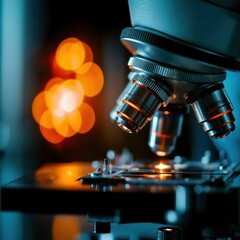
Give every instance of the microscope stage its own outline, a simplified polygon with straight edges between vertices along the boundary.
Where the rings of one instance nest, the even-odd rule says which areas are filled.
[[[238,164],[234,163],[224,166],[218,163],[207,164],[200,167],[199,163],[192,162],[174,163],[172,160],[159,163],[144,160],[140,161],[135,161],[127,165],[119,164],[104,166],[103,161],[99,161],[100,165],[95,169],[90,162],[54,163],[49,163],[45,164],[32,174],[23,177],[10,182],[2,186],[1,199],[1,210],[20,211],[34,213],[63,213],[86,214],[92,213],[101,215],[102,212],[112,214],[117,212],[124,212],[121,221],[125,221],[123,217],[136,216],[136,221],[143,220],[151,220],[164,221],[163,217],[166,210],[175,209],[175,198],[181,191],[191,192],[198,197],[207,199],[209,205],[216,205],[216,199],[218,199],[217,203],[222,206],[227,202],[237,201],[237,188],[232,187],[232,183],[239,181],[239,168]],[[139,216],[139,212],[144,213]]]
[[[99,185],[119,183],[142,186],[143,185],[157,186],[186,185],[201,185],[222,186],[226,185],[229,181],[237,175],[236,169],[238,168],[238,163],[233,163],[225,164],[218,162],[213,162],[204,164],[198,161],[187,161],[180,163],[176,163],[172,160],[167,160],[159,162],[153,162],[146,160],[140,160],[128,165],[109,165],[109,172],[104,172],[104,164],[87,175],[78,179],[85,184],[95,184]]]

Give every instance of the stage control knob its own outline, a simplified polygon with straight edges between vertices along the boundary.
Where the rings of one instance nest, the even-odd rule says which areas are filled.
[[[182,232],[181,228],[177,227],[167,226],[168,227],[164,226],[166,227],[161,227],[157,229],[157,240],[181,240],[182,238]]]

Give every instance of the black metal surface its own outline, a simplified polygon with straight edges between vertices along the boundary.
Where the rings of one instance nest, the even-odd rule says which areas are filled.
[[[136,169],[136,167],[131,168],[114,177],[92,177],[93,168],[90,163],[82,163],[72,163],[46,164],[40,169],[31,175],[22,177],[2,186],[1,203],[2,210],[14,210],[28,212],[45,213],[78,213],[101,212],[104,208],[104,212],[127,211],[134,213],[145,211],[150,217],[159,216],[169,209],[175,209],[175,202],[176,188],[179,186],[185,187],[198,197],[204,197],[213,196],[219,194],[228,198],[228,193],[231,193],[232,189],[230,184],[232,180],[238,176],[238,172],[235,172],[236,166],[232,169],[227,167],[222,171],[218,170],[212,171],[207,170],[201,171],[197,169],[186,172],[180,169],[175,170],[170,178],[163,180],[158,179],[158,174],[150,169]],[[202,186],[202,192],[195,193],[196,186]],[[144,177],[152,174],[153,177]]]
[[[195,165],[187,163],[173,171],[173,175],[169,180],[146,181],[143,180],[155,180],[151,178],[145,178],[144,174],[156,176],[156,174],[150,165],[149,169],[144,165],[133,163],[133,168],[127,167],[128,170],[120,176],[116,177],[108,176],[101,176],[98,170],[96,176],[93,174],[96,170],[88,163],[76,162],[78,163],[63,163],[45,164],[33,174],[17,179],[2,186],[1,201],[1,211],[17,211],[25,213],[50,214],[76,214],[88,216],[88,221],[93,222],[96,228],[94,232],[99,233],[111,231],[111,223],[119,224],[128,223],[145,223],[149,222],[181,227],[185,235],[184,239],[198,239],[204,227],[230,229],[237,227],[239,215],[239,169],[238,164],[233,164],[234,167],[222,166],[224,168],[211,170],[212,166],[201,170]],[[115,165],[112,172],[116,176],[116,168],[120,169]],[[144,166],[144,168],[136,170],[136,166]],[[132,178],[136,182],[128,182],[128,178]],[[182,176],[179,180],[175,174],[179,174]],[[188,184],[182,179],[189,179]],[[206,178],[209,174],[212,178]],[[192,168],[190,172],[189,165]],[[170,217],[174,215],[174,219]]]
[[[51,164],[46,166],[46,172],[37,172],[27,176],[17,179],[2,186],[1,203],[2,210],[13,211],[19,211],[35,213],[61,213],[88,214],[89,212],[100,213],[104,210],[104,212],[114,213],[116,210],[127,211],[133,214],[139,212],[142,208],[142,204],[145,203],[144,209],[148,212],[149,216],[162,215],[166,208],[174,208],[174,197],[173,199],[174,188],[170,187],[164,188],[160,186],[155,190],[154,194],[151,194],[151,187],[147,186],[138,187],[127,189],[122,183],[106,184],[82,184],[78,177],[70,179],[67,183],[64,179],[65,175],[58,173],[58,170],[67,172],[71,164],[64,164]],[[85,167],[86,171],[79,173],[81,175],[75,175],[80,177],[87,174],[91,171],[89,164],[81,163],[77,163],[77,170]],[[107,204],[102,205],[105,201]]]
[[[168,50],[170,52],[175,53],[179,55],[198,60],[198,61],[207,63],[207,64],[218,67],[231,70],[240,70],[240,63],[238,60],[204,50],[199,48],[175,41],[172,39],[167,39],[170,37],[165,37],[148,32],[138,29],[128,27],[123,29],[120,38],[124,45],[128,46],[127,48],[131,49],[131,53],[135,53],[138,48],[145,48],[142,46],[147,45],[151,46],[155,49],[156,48]]]

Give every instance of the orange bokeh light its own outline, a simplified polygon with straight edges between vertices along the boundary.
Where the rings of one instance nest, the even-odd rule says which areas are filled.
[[[84,133],[88,132],[93,126],[95,122],[95,114],[93,109],[90,105],[86,103],[82,103],[79,109],[80,112],[82,117],[82,123],[81,127],[78,132],[83,134]]]
[[[76,75],[74,71],[70,70],[63,69],[61,66],[60,67],[56,60],[56,55],[54,52],[54,56],[51,57],[50,61],[51,67],[51,71],[54,77],[55,76],[65,78],[75,78],[75,74]]]
[[[60,84],[56,84],[52,86],[49,90],[46,95],[46,102],[49,109],[56,114],[56,112],[64,114],[64,113],[71,112],[78,108],[83,101],[84,95],[83,87],[82,87],[81,83],[75,80],[69,79],[67,80],[66,80]]]
[[[85,56],[84,63],[89,62],[93,62],[93,53],[91,49],[88,44],[87,44],[84,42],[81,43],[83,44],[85,51]]]
[[[42,116],[45,111],[47,110],[47,106],[45,100],[45,92],[40,92],[34,99],[33,103],[32,104],[32,114],[36,122],[39,124]]]
[[[104,83],[104,78],[103,73],[101,69],[98,65],[94,63],[89,62],[84,64],[81,67],[76,70],[76,79],[81,82],[82,85],[84,89],[84,94],[89,97],[92,97],[96,95],[102,90]]]
[[[79,109],[76,109],[76,110],[70,113],[68,113],[68,121],[69,125],[76,133],[80,130],[82,123],[82,117],[79,111]]]
[[[41,117],[39,124],[45,128],[49,129],[53,128],[52,117],[52,115],[50,111],[48,110],[44,112]]]
[[[64,80],[63,78],[57,77],[53,77],[55,78],[51,78],[47,83],[45,87],[45,90],[48,91],[54,86],[57,85],[61,84]]]
[[[102,90],[104,82],[104,78],[102,70],[97,64],[93,63],[93,53],[91,48],[85,42],[81,42],[78,38],[70,37],[62,41],[58,46],[54,55],[51,56],[52,72],[55,77],[51,78],[46,84],[44,91],[40,92],[35,98],[32,104],[32,114],[35,120],[40,126],[40,130],[44,138],[48,141],[55,144],[59,143],[67,137],[70,137],[78,133],[82,134],[88,132],[94,126],[95,120],[95,113],[92,107],[88,104],[83,102],[85,96],[92,97],[98,94]]]
[[[54,127],[59,134],[65,137],[70,137],[76,134],[79,130],[80,129],[82,120],[81,121],[81,116],[78,110],[76,110],[74,111],[66,114],[62,116],[57,116],[53,115],[53,123]]]
[[[50,129],[44,128],[44,127],[40,125],[40,131],[44,138],[48,141],[54,144],[57,144],[63,141],[64,139],[64,137],[57,133],[55,129],[54,128]]]
[[[62,68],[66,70],[73,71],[80,67],[83,63],[85,59],[85,48],[81,41],[76,38],[72,37],[66,39],[61,42],[57,48],[55,58],[56,56],[56,61],[58,65]]]
[[[55,124],[55,129],[57,133],[58,133],[64,137],[70,137],[76,134],[78,132],[73,129],[72,128],[69,124],[68,118],[65,116],[60,120],[62,120],[60,123],[59,118],[53,118],[58,120],[58,124],[56,126]]]

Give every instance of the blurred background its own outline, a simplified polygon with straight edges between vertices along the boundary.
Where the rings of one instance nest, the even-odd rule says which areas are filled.
[[[119,153],[126,148],[138,159],[145,158],[153,159],[157,157],[150,150],[147,145],[149,130],[148,125],[136,135],[131,135],[124,132],[110,120],[109,113],[115,105],[116,100],[127,83],[129,70],[127,64],[130,54],[122,45],[119,39],[122,29],[131,25],[127,0],[111,1],[90,1],[71,0],[65,1],[43,0],[1,0],[0,5],[0,90],[0,152],[1,162],[0,175],[1,185],[34,171],[45,163],[54,162],[91,161],[104,158],[108,150],[112,149]],[[85,63],[90,59],[95,65],[101,80],[102,84],[94,95],[84,96],[83,102],[90,107],[93,118],[85,119],[86,124],[91,121],[89,129],[67,135],[61,134],[65,130],[57,129],[49,133],[49,122],[40,123],[36,121],[43,114],[48,103],[41,102],[41,97],[36,97],[43,91],[52,78],[71,79],[79,74],[78,70],[60,69],[53,60],[60,43],[70,38],[78,39],[89,46],[85,49],[89,55]],[[51,229],[53,217],[31,216],[18,213],[1,213],[1,229],[2,239],[72,239],[70,238],[59,238],[51,232],[54,227],[60,229],[64,221],[72,221],[71,226],[79,228],[79,217],[73,216],[68,219],[61,217],[54,221],[55,226]],[[199,160],[206,150],[211,150],[213,157],[218,157],[218,150],[226,148],[232,158],[239,155],[238,147],[240,143],[238,129],[228,139],[229,145],[226,146],[227,139],[212,142],[195,119],[191,111],[184,122],[183,133],[178,142],[178,146],[173,155],[181,155]],[[239,86],[239,73],[230,73],[231,80],[226,80],[226,89],[233,103],[240,103],[239,94],[233,91]],[[50,224],[47,228],[40,224],[44,218]],[[236,110],[234,115],[240,118],[239,109],[234,106]],[[238,127],[239,118],[235,122]],[[87,222],[83,227],[89,227]],[[87,109],[83,115],[87,115]]]
[[[112,3],[85,1],[72,1],[57,3],[53,1],[22,1],[12,0],[1,2],[1,67],[1,151],[3,155],[2,164],[2,183],[6,182],[31,171],[45,162],[58,161],[87,161],[104,157],[108,148],[113,148],[119,151],[129,143],[134,147],[132,140],[115,125],[110,122],[109,113],[114,106],[116,99],[122,90],[127,80],[128,71],[127,67],[128,53],[121,45],[119,38],[122,28],[129,25],[129,18],[127,1],[119,1]],[[53,58],[60,43],[69,38],[76,38],[87,44],[91,50],[93,62],[102,70],[104,84],[95,96],[84,96],[84,102],[91,106],[95,117],[93,125],[86,133],[73,134],[69,137],[64,137],[58,142],[53,142],[42,134],[39,123],[35,121],[32,110],[34,101],[37,95],[43,91],[46,85],[52,78],[59,77],[66,79],[73,78],[70,71],[55,72]],[[41,103],[37,103],[34,111],[41,113]],[[139,140],[143,142],[144,140],[139,136]],[[147,147],[141,150],[146,151]]]

